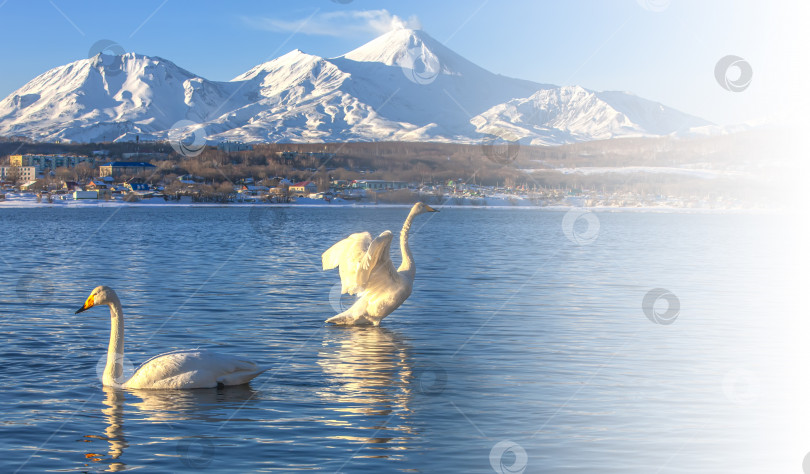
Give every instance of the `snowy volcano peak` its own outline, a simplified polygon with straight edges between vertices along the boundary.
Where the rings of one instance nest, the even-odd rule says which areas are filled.
[[[390,31],[351,51],[342,57],[359,62],[377,62],[389,65],[399,65],[398,60],[410,50],[416,48],[430,52],[431,46],[435,47],[439,43],[427,34],[419,30],[401,28]]]
[[[390,31],[341,57],[358,62],[372,62],[381,63],[389,66],[410,67],[416,62],[421,62],[423,67],[427,69],[433,69],[444,74],[463,74],[468,71],[481,69],[445,46],[440,42],[421,30],[402,28]]]

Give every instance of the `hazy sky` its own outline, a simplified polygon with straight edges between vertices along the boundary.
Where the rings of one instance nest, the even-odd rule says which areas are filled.
[[[594,90],[624,90],[721,124],[784,119],[786,114],[801,116],[807,101],[804,83],[808,75],[808,3],[802,0],[775,2],[695,0],[509,1],[369,0],[227,1],[143,0],[136,2],[58,0],[0,0],[0,96],[4,97],[48,69],[85,57],[98,40],[113,40],[125,50],[169,59],[182,67],[211,80],[228,80],[254,66],[297,48],[326,58],[340,55],[399,25],[419,27],[463,56],[494,73],[560,85],[578,84]],[[744,91],[734,92],[722,88],[715,77],[716,62],[728,55],[740,56],[752,67],[751,83]],[[728,78],[735,80],[740,70],[731,68]]]

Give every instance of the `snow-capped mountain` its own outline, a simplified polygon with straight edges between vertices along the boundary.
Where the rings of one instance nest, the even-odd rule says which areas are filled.
[[[494,135],[512,141],[517,140],[536,145],[549,145],[618,137],[664,135],[677,132],[685,132],[709,123],[678,111],[624,92],[593,92],[578,86],[543,88],[526,98],[517,98],[495,106],[471,119],[479,133]]]
[[[53,69],[39,76],[0,102],[0,135],[23,135],[39,140],[65,139],[73,141],[90,141],[134,138],[134,133],[158,137],[179,120],[205,121],[219,107],[226,109],[237,107],[248,98],[242,97],[229,98],[236,89],[235,84],[209,81],[193,74],[164,59],[127,53],[121,56],[100,55]]]
[[[175,65],[169,60],[130,53],[120,56],[99,55],[50,70],[36,78],[0,102],[0,136],[22,135],[38,140],[104,141],[109,140],[160,139],[177,136],[177,123],[182,120],[201,124],[209,141],[216,142],[226,139],[256,142],[376,141],[380,140],[474,142],[493,136],[530,143],[554,144],[627,136],[664,135],[709,125],[703,120],[623,92],[594,92],[575,86],[558,87],[492,74],[455,53],[422,31],[398,28],[342,56],[326,59],[296,50],[247,71],[226,82],[209,81]]]

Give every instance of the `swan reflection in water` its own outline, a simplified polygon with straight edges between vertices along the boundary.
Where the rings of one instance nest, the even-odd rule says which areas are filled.
[[[330,409],[336,412],[335,419],[324,419],[323,423],[333,428],[341,428],[340,433],[332,438],[352,441],[363,444],[392,444],[378,449],[405,449],[403,445],[416,434],[409,421],[413,371],[409,347],[403,337],[394,331],[376,326],[356,327],[328,327],[318,356],[318,363],[329,380],[328,388],[320,392],[319,396],[330,402]],[[385,433],[398,433],[397,437],[376,436]],[[363,432],[354,430],[373,430],[371,436]],[[373,457],[390,457],[388,454]]]
[[[103,440],[108,443],[106,455],[95,451],[84,454],[87,460],[99,463],[109,463],[108,471],[116,472],[132,467],[120,460],[125,451],[129,446],[124,433],[124,407],[126,403],[132,412],[128,422],[135,423],[164,423],[171,427],[174,422],[182,422],[188,420],[198,420],[202,422],[221,423],[230,419],[237,410],[257,399],[258,393],[247,384],[221,388],[186,390],[125,390],[104,386],[105,398],[102,402],[105,407],[101,410],[107,424],[104,436],[88,435],[84,437],[86,441]],[[183,433],[179,431],[173,436],[167,436],[165,440],[184,440]],[[171,434],[172,430],[167,428],[167,434]]]
[[[101,410],[106,419],[107,425],[104,436],[90,435],[85,435],[85,441],[90,442],[95,439],[106,440],[109,445],[105,459],[104,454],[92,452],[84,454],[86,458],[94,462],[104,462],[109,463],[109,467],[108,471],[117,472],[126,469],[126,464],[118,461],[128,444],[123,433],[123,417],[124,391],[110,387],[102,387],[105,393],[105,399],[101,402],[106,406]]]
[[[143,416],[142,420],[170,423],[178,421],[193,420],[215,423],[229,420],[233,413],[247,402],[256,400],[258,393],[247,384],[219,388],[184,390],[126,390],[138,398],[130,405],[138,409]]]

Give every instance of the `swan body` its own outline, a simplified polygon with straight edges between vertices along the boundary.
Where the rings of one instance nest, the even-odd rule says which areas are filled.
[[[356,233],[338,242],[322,254],[323,270],[329,270],[338,267],[342,285],[341,293],[358,294],[358,300],[347,310],[326,320],[326,322],[343,325],[379,325],[381,320],[398,308],[411,295],[415,274],[415,266],[408,242],[408,234],[414,218],[422,213],[438,211],[423,203],[419,202],[413,206],[400,232],[400,246],[403,261],[399,268],[395,268],[390,257],[390,247],[393,237],[392,231],[386,231],[373,239],[369,232]]]
[[[122,388],[141,389],[174,389],[209,388],[221,385],[227,386],[247,383],[263,371],[253,362],[233,356],[205,350],[179,350],[156,356],[141,365],[132,377],[122,385]]]
[[[98,305],[106,305],[110,306],[111,330],[107,360],[102,377],[102,385],[127,389],[178,389],[211,388],[221,385],[238,385],[246,383],[265,371],[251,361],[241,358],[205,350],[177,350],[153,357],[140,366],[128,380],[124,380],[123,371],[123,337],[124,333],[122,308],[116,293],[110,287],[98,286],[93,291],[77,314]]]

